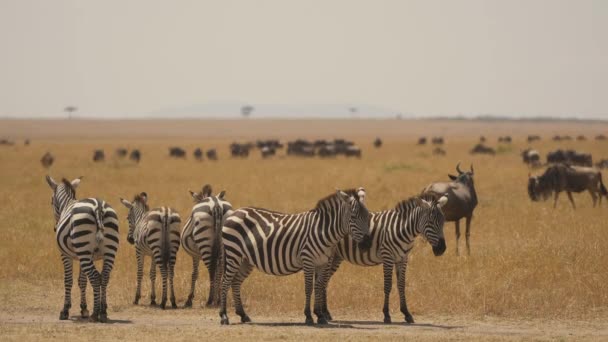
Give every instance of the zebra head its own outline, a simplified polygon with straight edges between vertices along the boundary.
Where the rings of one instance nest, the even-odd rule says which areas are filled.
[[[57,221],[59,220],[61,213],[67,204],[72,200],[76,200],[76,195],[75,190],[81,182],[82,176],[71,181],[71,182],[64,178],[59,184],[51,177],[48,174],[45,179],[53,191],[51,198],[51,204],[53,208],[55,219]]]
[[[121,198],[120,199],[122,204],[129,209],[128,213],[127,218],[129,225],[129,229],[127,237],[127,241],[131,244],[134,244],[135,240],[135,229],[139,221],[144,217],[145,213],[149,211],[149,207],[147,203],[148,198],[146,193],[142,192],[134,197],[133,203]]]
[[[443,229],[444,227],[445,218],[441,209],[448,201],[448,194],[441,196],[438,200],[432,199],[429,201],[421,197],[422,206],[421,204],[422,211],[420,213],[422,219],[419,223],[418,227],[422,229],[422,234],[431,245],[435,256],[440,256],[445,252],[446,246]]]
[[[348,226],[346,233],[351,235],[355,242],[365,244],[365,241],[369,239],[369,227],[370,215],[365,203],[366,194],[364,189],[360,187],[355,190],[350,190],[346,192],[338,190],[338,198],[349,208],[345,211],[349,213]]]

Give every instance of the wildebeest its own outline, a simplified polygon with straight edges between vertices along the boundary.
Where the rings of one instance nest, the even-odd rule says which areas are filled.
[[[601,169],[608,168],[608,159],[603,159],[596,163],[596,167]]]
[[[434,156],[435,155],[442,155],[440,156],[446,155],[446,151],[440,147],[435,147],[437,148],[434,148],[432,152]]]
[[[245,158],[249,156],[249,151],[252,146],[252,144],[245,143],[243,144],[235,142],[230,145],[231,156],[234,157],[240,157]]]
[[[276,151],[274,147],[266,146],[265,146],[261,148],[261,154],[262,158],[267,158],[276,154]]]
[[[29,146],[30,144],[30,140],[29,139],[25,139],[24,144],[25,146]]]
[[[554,141],[561,141],[562,139],[562,137],[558,135],[556,135],[551,139]]]
[[[50,168],[54,161],[54,158],[50,152],[47,152],[42,156],[41,161],[42,166],[46,168]]]
[[[355,146],[348,146],[344,152],[344,155],[348,157],[354,156],[355,157],[361,158],[361,150],[359,147]]]
[[[602,195],[608,197],[608,192],[602,181],[602,176],[600,171],[594,168],[573,166],[562,164],[556,164],[547,168],[543,174],[539,176],[535,176],[529,175],[528,186],[528,194],[532,201],[546,200],[554,193],[554,209],[556,206],[558,197],[560,192],[566,191],[573,208],[577,208],[572,197],[572,192],[580,193],[586,190],[590,193],[595,208],[599,195],[600,205]]]
[[[315,156],[315,146],[319,143],[318,147],[328,144],[327,142],[323,141],[316,141],[314,144],[306,140],[301,139],[297,139],[296,141],[288,142],[287,155],[306,156]]]
[[[578,135],[576,139],[578,140],[576,141],[583,141],[587,140],[585,136],[583,135]]]
[[[442,137],[433,137],[432,140],[432,144],[440,144],[438,145],[444,144],[444,138]]]
[[[459,162],[456,167],[459,176],[448,174],[452,182],[438,182],[428,185],[421,193],[431,192],[448,195],[448,203],[442,209],[446,222],[455,222],[456,236],[456,253],[459,254],[459,249],[460,227],[459,222],[462,217],[466,218],[466,241],[467,251],[470,256],[470,226],[474,210],[478,202],[477,196],[474,185],[474,170],[472,164],[469,171],[462,172],[459,167]]]
[[[498,138],[498,142],[505,143],[510,143],[512,142],[512,138],[509,136],[502,136]]]
[[[558,150],[547,153],[547,163],[566,163],[574,165],[583,166],[592,166],[592,155],[590,154],[580,153],[573,150],[564,150],[558,149]]]
[[[540,141],[541,139],[539,135],[528,135],[527,139],[528,143],[535,141]]]
[[[378,136],[374,141],[373,145],[375,146],[373,147],[379,148],[381,147],[383,142],[382,141]]]
[[[105,159],[105,154],[103,150],[95,150],[94,153],[93,157],[93,161],[96,162],[104,161]]]
[[[604,134],[600,134],[596,136],[595,139],[598,140],[606,140],[607,138]]]
[[[120,158],[123,158],[127,156],[128,152],[128,150],[124,148],[117,148],[115,152],[116,156]]]
[[[474,146],[474,148],[469,152],[472,154],[486,154],[495,155],[495,153],[496,153],[494,149],[490,147],[488,147],[482,144],[478,144]]]
[[[129,159],[137,163],[139,163],[141,158],[141,152],[137,149],[133,149],[135,150],[132,150],[129,156]]]
[[[218,158],[216,149],[208,149],[206,153],[207,159],[212,160],[217,160]]]
[[[427,138],[425,137],[421,137],[418,139],[418,143],[416,144],[421,145],[425,145],[427,142]]]
[[[483,136],[480,136],[480,140],[479,138],[480,143],[482,143],[486,142],[486,140],[485,136],[481,135]]]
[[[194,158],[199,161],[202,161],[203,159],[203,150],[202,152],[201,148],[196,148],[194,152],[193,153]]]
[[[13,144],[15,143],[7,139],[0,139],[0,145],[4,145],[9,146],[15,145]]]
[[[528,149],[523,150],[521,154],[523,159],[523,162],[527,164],[532,167],[536,167],[540,166],[540,155],[538,151],[533,149],[528,148]]]
[[[169,155],[170,157],[179,158],[186,158],[186,151],[183,149],[179,147],[170,147],[169,150]]]

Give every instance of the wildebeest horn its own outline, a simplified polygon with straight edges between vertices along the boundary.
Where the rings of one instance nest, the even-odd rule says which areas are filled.
[[[471,164],[470,167],[471,173],[475,174],[474,173],[473,164]]]
[[[460,163],[459,161],[456,167],[457,172],[460,174],[464,173],[460,170],[459,166],[460,164]]]

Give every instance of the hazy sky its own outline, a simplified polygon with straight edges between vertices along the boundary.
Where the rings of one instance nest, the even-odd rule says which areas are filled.
[[[201,108],[242,102],[290,107],[318,105],[368,105],[416,115],[446,115],[490,113],[500,115],[534,116],[538,115],[608,117],[608,1],[571,0],[433,1],[278,0],[274,1],[154,1],[146,0],[96,1],[0,0],[0,116],[57,116],[67,104],[77,105],[85,116],[132,116],[184,107]]]

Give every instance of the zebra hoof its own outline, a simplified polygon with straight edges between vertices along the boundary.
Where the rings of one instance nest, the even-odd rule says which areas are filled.
[[[229,320],[227,316],[226,317],[222,317],[221,320],[221,325],[227,325],[231,324],[229,322]]]
[[[166,303],[161,303],[160,306],[161,309],[164,310],[166,309]]]
[[[241,316],[241,323],[247,323],[251,322],[251,320],[249,316],[245,314],[246,315]]]
[[[407,314],[406,316],[405,314],[405,320],[408,324],[412,324],[415,323],[413,318],[411,314]]]
[[[384,323],[387,324],[388,324],[392,323],[391,318],[390,316],[386,316],[384,319]]]
[[[327,319],[324,317],[318,317],[317,324],[322,325],[327,325],[328,323]]]
[[[314,321],[312,317],[307,317],[305,321],[305,324],[310,326],[314,325]]]
[[[89,318],[89,322],[94,323],[99,321],[98,318],[98,313],[94,312],[93,313]]]
[[[326,320],[329,321],[333,321],[333,318],[329,312],[326,312],[325,315]]]
[[[177,309],[177,304],[173,302],[172,304],[172,308],[175,309]]]
[[[84,320],[85,319],[89,317],[89,311],[87,309],[83,309],[82,311],[81,309],[81,316]]]
[[[99,316],[99,322],[103,323],[107,323],[108,320],[107,313],[101,313]]]
[[[157,304],[155,300],[151,300],[150,305],[151,306],[156,306]]]
[[[67,310],[62,310],[60,313],[59,319],[61,320],[65,320],[69,319],[69,311]]]
[[[192,300],[187,300],[184,305],[184,308],[192,308],[193,302],[192,304]]]

